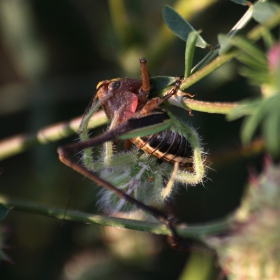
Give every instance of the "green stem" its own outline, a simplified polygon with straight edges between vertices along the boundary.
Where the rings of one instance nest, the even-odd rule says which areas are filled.
[[[230,38],[233,37],[239,33],[249,22],[252,18],[253,10],[253,6],[251,5],[247,11],[242,17],[236,24],[229,32],[226,36]],[[192,70],[192,73],[194,73],[202,68],[206,65],[207,65],[219,55],[219,48],[220,48],[219,44],[215,47],[215,51],[212,51],[207,54]],[[261,0],[257,1],[260,2],[260,1]]]
[[[227,114],[233,109],[240,105],[237,103],[231,102],[233,103],[221,102],[206,102],[192,99],[186,98],[184,98],[183,100],[184,104],[183,102],[185,108],[190,110],[194,110],[202,112],[212,113],[223,114]]]
[[[196,72],[188,78],[183,80],[180,87],[181,91],[186,89],[214,71],[237,55],[240,51],[236,50],[233,50],[227,53],[228,54],[221,55],[215,59],[213,61],[203,68]],[[274,28],[276,26],[280,23],[280,12],[279,12],[268,21],[265,24],[259,25],[247,34],[247,38],[253,41],[255,41],[261,38],[265,30]]]
[[[206,102],[194,100],[188,98],[184,98],[185,93],[183,91],[178,91],[176,97],[169,98],[169,103],[174,105],[192,110],[202,111],[200,112],[214,113],[227,114],[232,109],[238,106],[238,103],[232,103]],[[183,80],[180,87],[181,90],[185,90],[186,89],[214,71],[227,62],[239,54],[241,52],[238,50],[232,50],[225,54],[219,56],[207,65],[189,77]],[[263,25],[259,25],[247,34],[247,38],[253,41],[260,39],[264,33],[265,30],[274,28],[276,26],[280,23],[280,12],[279,12],[274,16],[267,22]]]
[[[135,230],[147,232],[155,234],[166,235],[171,235],[170,230],[166,226],[161,223],[118,218],[79,212],[71,210],[67,210],[66,215],[64,209],[58,208],[53,208],[24,201],[16,200],[11,200],[4,196],[0,196],[0,203],[7,207],[13,208],[15,210],[28,212],[34,214],[38,214],[50,217],[89,224],[96,224],[101,225]],[[211,223],[192,226],[180,225],[175,228],[182,237],[189,237],[201,240],[206,236],[220,233],[225,231],[229,226],[230,222],[230,218],[228,218],[223,221],[216,221]]]
[[[54,142],[67,137],[77,132],[81,121],[83,117],[78,117],[66,122],[62,122],[43,128],[38,131],[34,133],[26,134],[20,134],[0,141],[0,160],[10,157],[14,155],[22,152],[35,145],[40,144],[46,144],[50,142]],[[92,118],[89,124],[90,129],[97,127],[106,123],[107,119],[104,112],[97,112]]]
[[[210,113],[223,114],[227,114],[233,109],[239,106],[239,103],[234,102],[230,103],[226,102],[208,102],[187,98],[185,96],[170,98],[169,103],[176,106],[181,107],[189,111],[193,111],[191,110],[202,112]]]
[[[186,79],[183,80],[180,87],[180,90],[184,90],[186,89],[200,80],[214,71],[237,55],[238,51],[236,50],[234,51],[232,51],[224,55],[222,55],[218,57],[210,63],[200,70],[196,72],[192,75]]]
[[[63,122],[42,129],[34,133],[17,135],[1,141],[0,144],[0,160],[22,152],[35,145],[40,144],[45,144],[49,142],[53,142],[67,137],[76,132],[79,126],[81,119],[80,117],[67,122]],[[182,82],[181,90],[184,90],[197,82],[236,56],[240,52],[237,50],[233,50],[228,53],[218,57],[206,66],[193,74]],[[192,100],[185,98],[182,106],[181,102],[182,98],[181,97],[176,102],[174,99],[170,102],[177,106],[183,107],[185,106],[190,109],[195,110],[212,113],[228,113],[231,107],[235,107],[238,103],[225,103],[223,106],[222,103],[212,103]],[[248,33],[247,38],[251,40],[255,41],[261,38],[264,30],[273,28],[280,23],[280,11],[275,16],[270,19],[266,24],[258,26]],[[93,118],[89,128],[97,127],[106,123],[107,120],[103,112],[98,112]],[[183,91],[181,95],[184,95]]]

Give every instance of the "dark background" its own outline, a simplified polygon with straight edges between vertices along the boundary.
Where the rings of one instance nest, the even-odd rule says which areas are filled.
[[[45,126],[81,115],[95,91],[96,84],[101,80],[127,76],[139,78],[139,58],[147,57],[151,76],[165,75],[178,76],[183,75],[185,43],[173,35],[160,35],[163,27],[162,10],[164,4],[175,5],[185,1],[121,1],[87,0],[75,1],[50,0],[46,1],[1,1],[0,6],[0,140],[21,133],[33,132]],[[171,250],[164,237],[133,231],[128,231],[64,221],[14,210],[0,224],[6,235],[5,251],[13,263],[5,262],[0,263],[0,279],[113,279],[192,279],[182,275],[188,268],[189,253]],[[224,217],[237,207],[248,177],[248,168],[259,168],[261,157],[242,157],[237,153],[232,157],[227,157],[228,153],[240,147],[239,132],[241,121],[227,122],[224,116],[194,112],[193,118],[184,113],[188,122],[196,128],[204,144],[204,150],[209,154],[207,178],[203,185],[179,189],[174,200],[179,218],[189,224],[206,222]],[[4,169],[0,179],[0,194],[6,196],[52,207],[65,208],[69,198],[69,209],[96,213],[95,196],[99,189],[92,183],[60,163],[57,157],[56,147],[77,140],[75,136],[55,143],[34,147],[23,153],[3,160],[0,165]],[[238,64],[234,60],[187,90],[200,100],[211,101],[236,101],[257,94],[257,89],[249,86],[246,81],[238,75]],[[217,44],[217,34],[228,32],[245,12],[247,8],[228,1],[213,1],[212,5],[186,16],[196,29],[202,29],[204,38],[212,45]],[[199,260],[192,265],[203,274],[202,259],[206,257],[210,272],[205,279],[216,279],[218,272],[215,267],[215,258],[200,243],[193,248],[201,247],[201,250],[189,250]],[[208,51],[197,49],[194,61],[199,61]],[[104,127],[93,133],[102,133]],[[191,1],[185,3],[192,6]],[[182,9],[177,12],[184,14]]]

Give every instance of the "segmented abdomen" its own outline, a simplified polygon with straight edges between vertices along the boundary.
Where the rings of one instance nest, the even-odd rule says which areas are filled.
[[[178,162],[181,168],[185,168],[193,166],[193,151],[190,144],[184,135],[179,134],[179,132],[171,130],[172,129],[168,129],[154,134],[142,137],[138,137],[131,139],[132,143],[136,145],[140,149],[147,153],[152,155],[162,160],[173,163]]]

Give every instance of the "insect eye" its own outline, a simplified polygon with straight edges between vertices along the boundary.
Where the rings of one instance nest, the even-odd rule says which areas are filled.
[[[110,91],[117,90],[115,89],[119,88],[120,84],[120,81],[115,81],[111,82],[108,86],[108,88]]]

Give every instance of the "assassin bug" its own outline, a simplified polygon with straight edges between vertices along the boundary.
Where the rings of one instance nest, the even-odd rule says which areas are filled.
[[[172,237],[177,238],[177,234],[172,224],[172,220],[164,213],[150,205],[161,206],[170,195],[176,182],[194,185],[202,181],[205,175],[203,154],[198,135],[195,130],[184,124],[173,116],[170,112],[158,107],[165,101],[177,93],[181,80],[177,78],[174,85],[164,97],[149,99],[150,87],[150,81],[146,59],[140,59],[141,79],[121,78],[103,81],[98,84],[96,96],[86,112],[81,123],[79,131],[81,142],[58,148],[59,159],[65,164],[105,188],[100,203],[103,208],[112,215],[139,210],[149,214],[167,225],[172,233]],[[88,123],[93,114],[101,105],[111,123],[105,134],[90,139],[88,133]],[[117,141],[128,139],[137,147],[127,151],[116,153],[114,147]],[[94,159],[91,147],[105,144],[105,146],[101,159]],[[75,162],[71,157],[74,153],[83,151],[82,164]],[[141,154],[138,149],[143,150]]]

